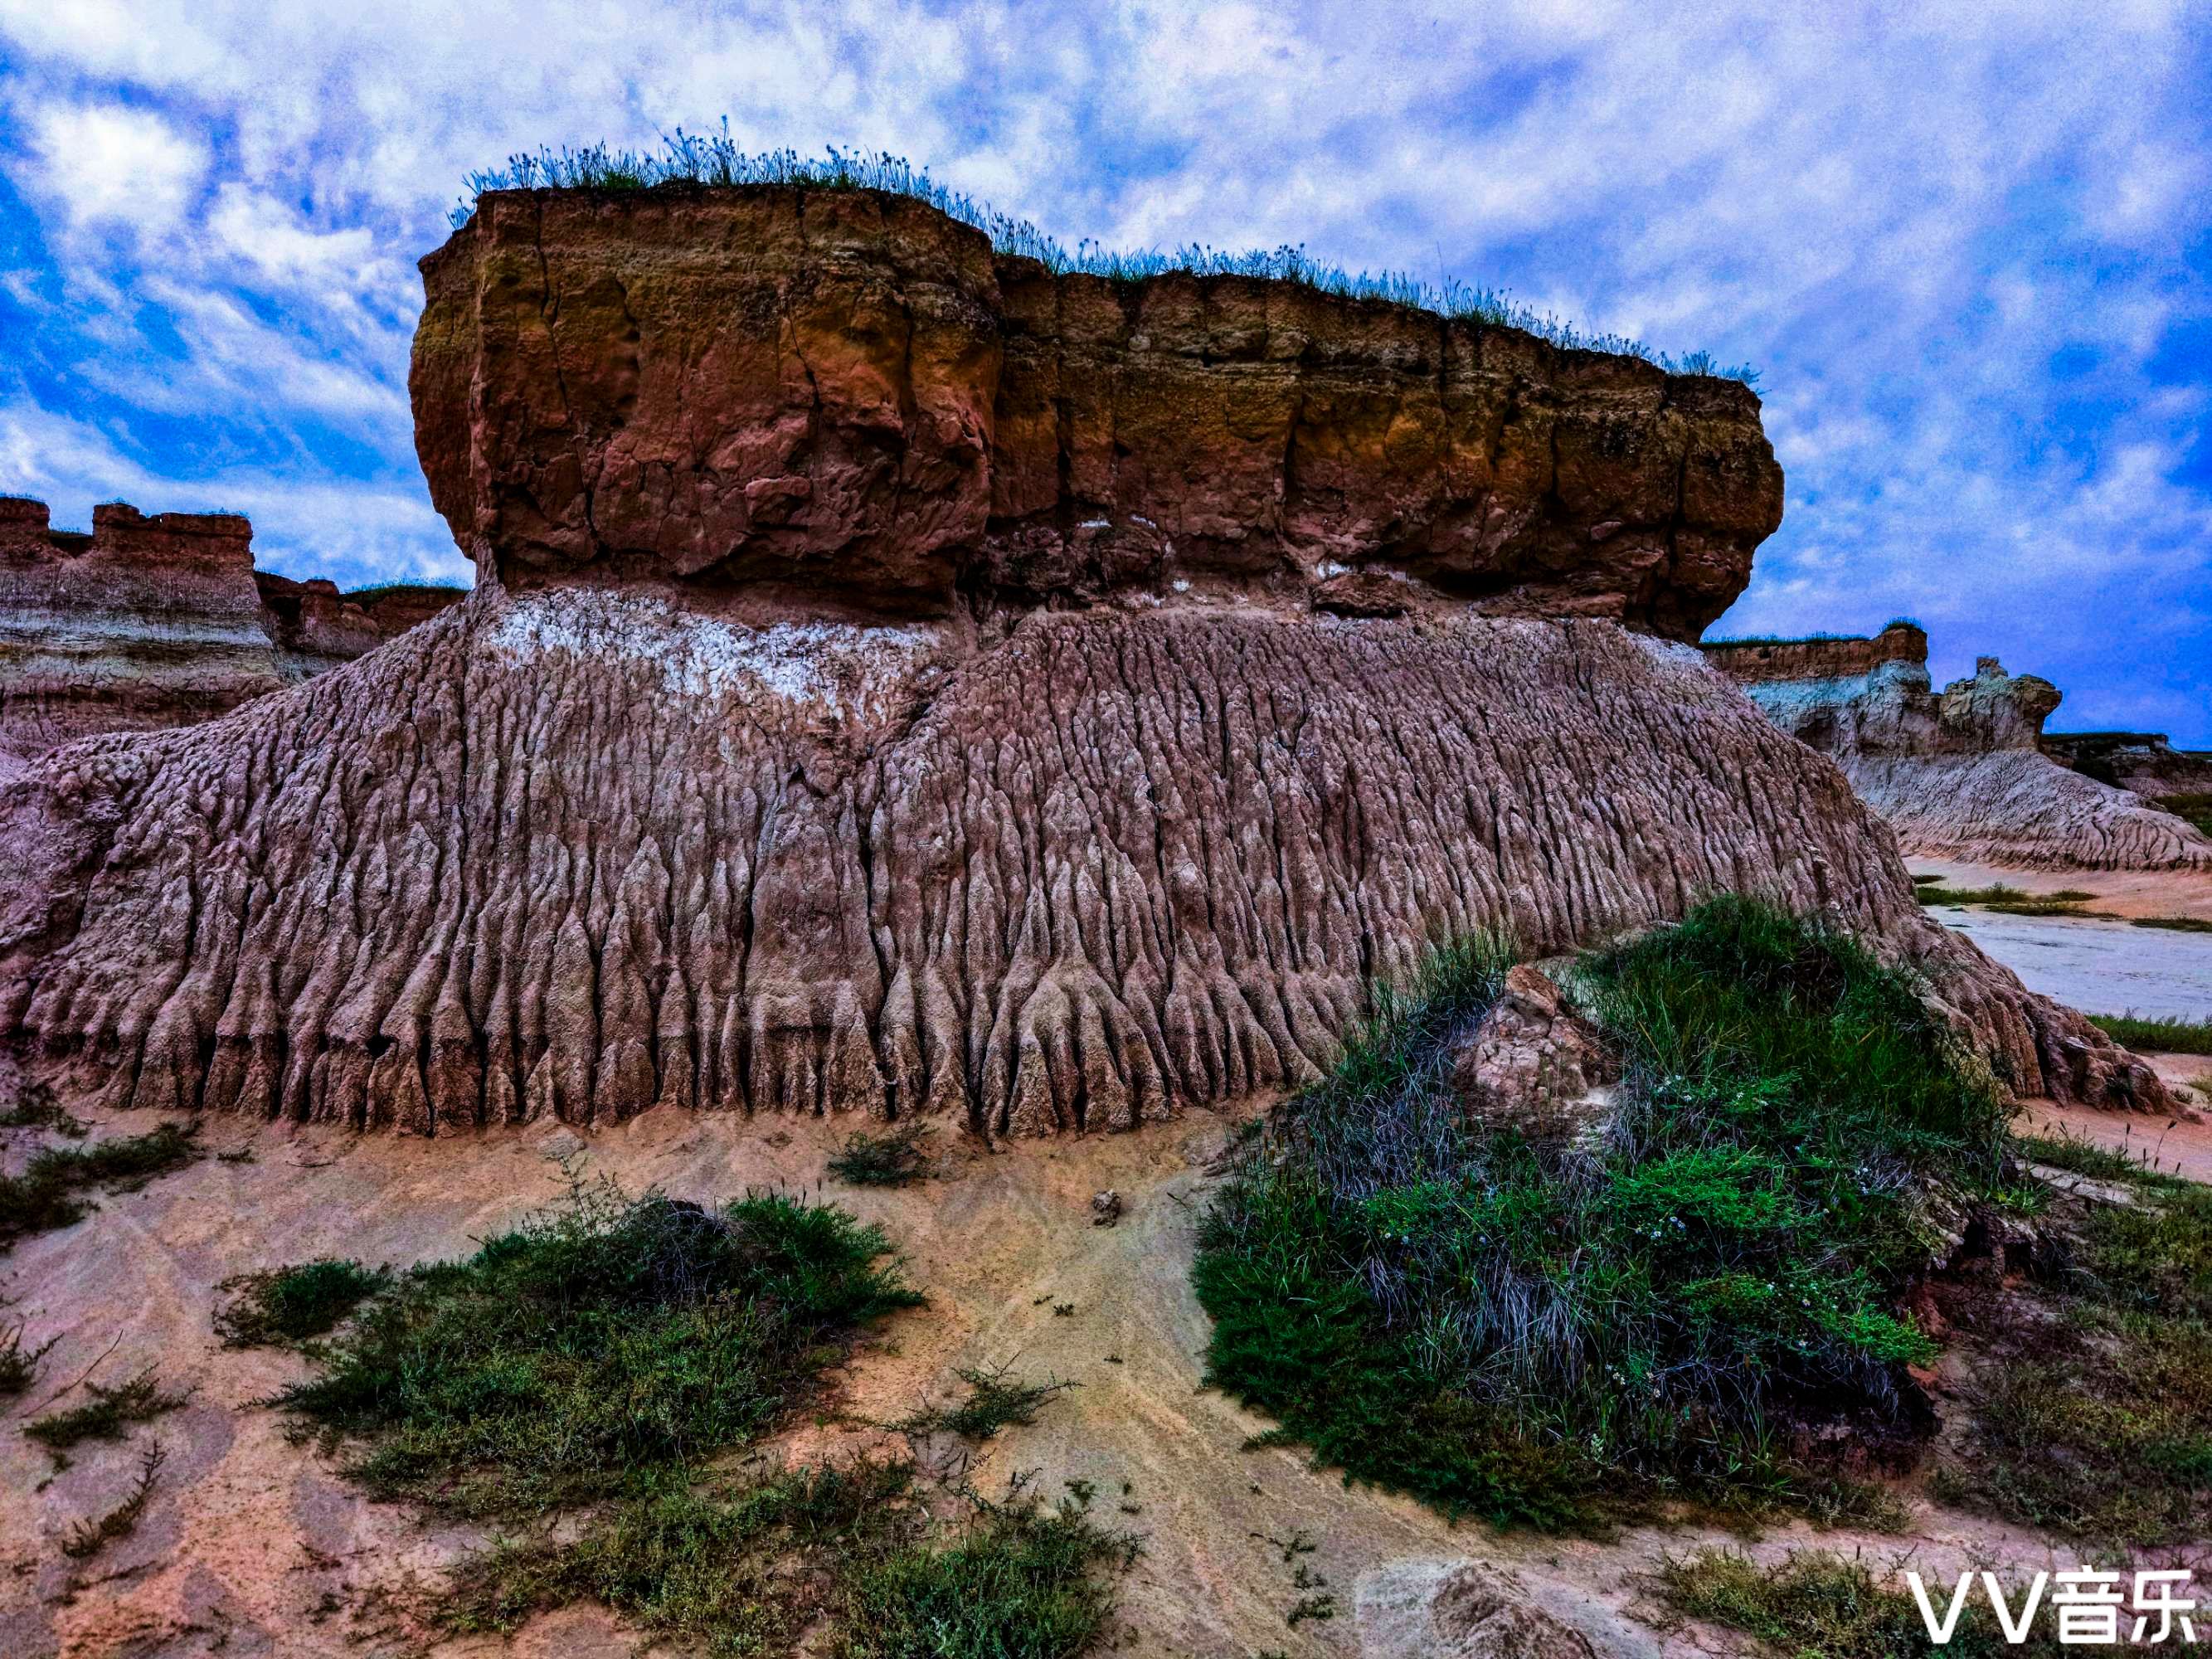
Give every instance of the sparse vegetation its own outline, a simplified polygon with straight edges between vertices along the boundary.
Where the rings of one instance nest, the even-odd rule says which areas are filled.
[[[389,1285],[392,1276],[386,1269],[370,1269],[356,1261],[325,1258],[295,1266],[225,1279],[217,1288],[238,1292],[232,1301],[216,1313],[214,1325],[228,1346],[242,1347],[301,1343],[328,1334],[353,1313],[361,1303]]]
[[[1093,1638],[1113,1601],[1092,1570],[1125,1550],[1075,1506],[1045,1514],[1034,1503],[970,1504],[963,1516],[939,1514],[904,1459],[781,1471],[732,1459],[818,1396],[822,1375],[870,1324],[921,1300],[884,1261],[886,1240],[839,1209],[756,1194],[716,1212],[653,1194],[637,1200],[572,1174],[566,1200],[461,1261],[421,1267],[377,1282],[333,1338],[307,1348],[319,1374],[277,1397],[301,1426],[349,1448],[348,1474],[376,1497],[404,1498],[441,1513],[513,1525],[572,1517],[464,1560],[440,1616],[454,1631],[507,1630],[534,1612],[586,1597],[599,1600],[653,1634],[721,1655],[781,1652],[827,1615],[829,1650],[861,1659],[966,1654],[1067,1659]],[[301,1296],[318,1318],[364,1285],[356,1264],[325,1264],[328,1291]],[[992,1410],[1015,1422],[1060,1384],[1033,1390],[995,1375]]]
[[[2117,920],[2106,913],[2085,911],[2079,907],[2097,896],[2083,890],[2063,889],[2039,895],[2001,883],[1983,888],[1954,889],[1942,885],[1940,877],[1916,877],[1916,896],[1923,906],[1979,907],[1998,913],[2033,916],[2059,916],[2095,920]]]
[[[2060,1651],[2039,1630],[2021,1645],[2008,1644],[1985,1602],[1971,1603],[1947,1645],[1934,1648],[1917,1607],[1908,1592],[1882,1587],[1863,1561],[1819,1550],[1794,1551],[1778,1567],[1764,1565],[1735,1551],[1708,1550],[1664,1562],[1654,1577],[1660,1596],[1679,1614],[1740,1630],[1770,1645],[1772,1650],[1808,1659],[1900,1659],[1900,1656],[1939,1652],[1965,1659],[1993,1659],[2006,1653],[2039,1657]],[[1947,1599],[1936,1607],[1939,1620],[1948,1609]]]
[[[1926,1255],[1911,1217],[1923,1183],[1993,1192],[2004,1181],[2006,1107],[1905,980],[1841,938],[1742,900],[1720,899],[1665,931],[1582,964],[1583,993],[1631,1061],[1615,1122],[1598,1149],[1548,1148],[1469,1127],[1448,1088],[1449,1043],[1493,998],[1508,957],[1481,945],[1445,952],[1407,997],[1388,997],[1331,1079],[1303,1094],[1243,1156],[1204,1225],[1195,1285],[1214,1322],[1210,1378],[1279,1420],[1265,1440],[1309,1443],[1322,1461],[1455,1510],[1545,1527],[1587,1526],[1633,1497],[1686,1491],[1729,1503],[1796,1500],[1812,1483],[1779,1449],[1790,1425],[1843,1419],[1876,1432],[1917,1432],[1904,1366],[1936,1351],[1895,1304]]]
[[[1008,1364],[994,1369],[965,1368],[956,1373],[968,1391],[965,1398],[955,1406],[925,1409],[894,1425],[909,1434],[945,1431],[974,1441],[990,1438],[1006,1426],[1033,1425],[1041,1408],[1056,1395],[1079,1385],[1057,1379],[1037,1384],[1011,1376]]]
[[[2039,1165],[2106,1181],[2136,1181],[2155,1187],[2185,1189],[2188,1182],[2148,1166],[2149,1149],[2147,1145],[2140,1159],[2069,1134],[2057,1136],[2031,1135],[2019,1137],[2016,1145],[2022,1157]]]
[[[161,1174],[186,1166],[198,1157],[194,1127],[163,1124],[145,1134],[100,1141],[84,1147],[42,1149],[33,1156],[21,1175],[0,1177],[0,1251],[25,1236],[70,1225],[88,1212],[79,1194],[99,1185],[129,1190]]]
[[[1970,1396],[1972,1415],[1962,1452],[1937,1468],[1930,1490],[1942,1500],[2104,1547],[2146,1547],[2200,1537],[2212,1519],[2212,1189],[2075,1150],[2057,1154],[2135,1188],[2133,1203],[2090,1206],[2072,1236],[2069,1259],[2033,1305],[2001,1297],[1966,1312],[1984,1351]],[[2088,1468],[2124,1472],[2120,1479],[2084,1479]]]
[[[64,1555],[74,1559],[87,1559],[111,1542],[132,1534],[157,1488],[167,1458],[166,1448],[154,1441],[141,1454],[138,1473],[131,1490],[120,1504],[94,1519],[74,1523],[60,1546]]]
[[[873,190],[913,198],[985,233],[1000,252],[1036,259],[1057,274],[1085,273],[1119,282],[1139,282],[1171,272],[1244,276],[1290,283],[1344,297],[1387,303],[1526,331],[1562,348],[1633,355],[1676,374],[1717,376],[1755,385],[1758,373],[1747,365],[1723,365],[1704,350],[1674,358],[1622,335],[1589,333],[1515,301],[1502,292],[1449,279],[1433,283],[1401,272],[1352,272],[1310,258],[1302,246],[1231,252],[1194,244],[1170,252],[1115,252],[1085,239],[1072,250],[1031,223],[998,212],[933,180],[927,170],[889,153],[858,154],[831,149],[818,159],[785,149],[755,154],[741,150],[727,136],[698,136],[678,130],[653,151],[617,150],[602,144],[512,155],[504,166],[475,172],[450,218],[456,228],[467,223],[482,193],[507,189],[580,189],[607,193],[750,185],[799,185],[816,190]]]
[[[2184,819],[2204,834],[2212,836],[2212,792],[2172,794],[2157,798],[2154,803],[2161,809]]]
[[[2144,1052],[2212,1054],[2212,1021],[2129,1015],[2118,1016],[2089,1016],[2090,1021],[2124,1047]]]
[[[54,1099],[51,1091],[41,1085],[32,1085],[22,1087],[16,1105],[0,1114],[0,1129],[46,1128],[70,1139],[82,1139],[88,1132],[88,1126],[61,1108]]]
[[[2212,933],[2212,920],[2198,917],[2174,915],[2169,916],[2135,918],[2130,921],[2134,927],[2184,932]]]
[[[164,1392],[159,1385],[154,1368],[149,1367],[112,1389],[88,1382],[85,1386],[90,1399],[85,1405],[40,1416],[24,1425],[24,1435],[58,1453],[87,1440],[118,1440],[125,1437],[131,1426],[179,1408],[189,1401],[191,1391]]]
[[[898,1122],[881,1136],[857,1131],[848,1137],[842,1150],[827,1160],[830,1175],[851,1185],[902,1187],[923,1177],[929,1129],[910,1120]]]
[[[0,1398],[14,1398],[27,1391],[37,1374],[41,1360],[59,1338],[52,1339],[34,1348],[23,1346],[24,1324],[21,1321],[0,1332]]]

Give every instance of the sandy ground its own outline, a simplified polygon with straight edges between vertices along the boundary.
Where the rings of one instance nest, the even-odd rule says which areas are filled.
[[[313,1449],[287,1444],[275,1415],[253,1403],[300,1371],[295,1358],[221,1349],[210,1335],[216,1283],[231,1273],[329,1253],[401,1263],[457,1253],[554,1195],[549,1154],[578,1152],[629,1187],[714,1201],[769,1182],[811,1188],[842,1133],[810,1122],[763,1128],[739,1119],[653,1114],[585,1141],[556,1127],[438,1142],[210,1125],[210,1150],[252,1147],[252,1163],[206,1162],[118,1197],[76,1227],[24,1242],[0,1261],[0,1284],[33,1344],[56,1339],[39,1382],[10,1415],[20,1424],[82,1376],[113,1383],[150,1364],[194,1400],[118,1446],[84,1446],[64,1472],[17,1432],[0,1433],[0,1654],[16,1659],[48,1656],[403,1654],[576,1659],[629,1653],[635,1639],[599,1611],[576,1608],[534,1622],[512,1641],[428,1642],[403,1612],[469,1539],[356,1498]],[[988,1492],[1025,1470],[1050,1494],[1074,1478],[1097,1483],[1101,1516],[1140,1537],[1145,1552],[1126,1580],[1115,1652],[1228,1659],[1361,1652],[1352,1601],[1361,1576],[1395,1562],[1472,1556],[1516,1567],[1542,1601],[1583,1626],[1608,1656],[1736,1651],[1715,1632],[1656,1632],[1640,1621],[1639,1578],[1661,1555],[1712,1540],[1696,1530],[1638,1531],[1599,1546],[1455,1528],[1413,1503],[1346,1486],[1293,1451],[1242,1449],[1264,1422],[1200,1385],[1206,1322],[1188,1291],[1188,1263],[1224,1121],[1204,1115],[1133,1135],[1081,1138],[986,1154],[945,1136],[940,1177],[902,1191],[829,1190],[888,1231],[931,1306],[894,1319],[848,1376],[845,1410],[878,1421],[905,1414],[962,1365],[1001,1364],[1077,1382],[1032,1428],[1011,1430],[982,1449],[972,1477]],[[2056,1558],[2035,1539],[1923,1506],[1914,1539],[1778,1528],[1752,1547],[1764,1557],[1811,1541],[1948,1574],[1969,1565],[2037,1568]],[[137,1532],[80,1567],[57,1547],[69,1524],[118,1502],[149,1437],[170,1449],[166,1481]],[[1301,1528],[1317,1547],[1305,1560],[1339,1598],[1335,1619],[1286,1626],[1299,1592],[1275,1545]],[[883,1438],[858,1426],[805,1430],[794,1449],[813,1456]],[[1118,1227],[1090,1225],[1089,1196],[1110,1185],[1129,1206]],[[143,1130],[143,1118],[95,1123],[95,1133]]]
[[[2030,988],[2088,1012],[2195,1019],[2212,1018],[2212,935],[2130,927],[2132,917],[2183,915],[2212,920],[2212,875],[2187,872],[2021,871],[1917,858],[1908,861],[1914,873],[1941,873],[1948,885],[1979,888],[2001,882],[2034,894],[2069,889],[2094,894],[2082,908],[2121,920],[2075,920],[2009,915],[1979,908],[1936,907],[1932,913],[1972,939],[1988,954],[2013,969]]]

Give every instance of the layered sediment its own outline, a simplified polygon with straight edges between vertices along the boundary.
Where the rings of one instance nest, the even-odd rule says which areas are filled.
[[[2044,752],[2043,724],[2063,701],[2057,687],[2039,677],[2008,675],[1996,658],[1979,658],[1975,673],[1934,692],[1926,666],[1927,635],[1913,623],[1895,623],[1874,637],[1774,641],[1717,641],[1704,647],[1708,661],[1737,680],[1778,727],[1836,759],[1862,797],[1892,824],[1907,854],[2025,867],[2148,869],[2212,866],[2212,842],[2187,822],[2129,792],[2058,763]]]
[[[76,744],[35,769],[0,811],[0,1026],[38,1074],[122,1102],[441,1131],[544,1116],[604,1123],[654,1107],[951,1116],[989,1134],[1118,1127],[1316,1077],[1380,979],[1404,977],[1435,944],[1486,928],[1549,952],[1650,926],[1724,890],[1824,913],[1911,964],[1996,1071],[2022,1091],[2156,1106],[2166,1097],[2148,1069],[1922,915],[1891,837],[1826,759],[1790,740],[1677,636],[1732,598],[1780,495],[1751,392],[1434,317],[1231,277],[1113,285],[1027,268],[921,204],[867,192],[765,189],[623,196],[496,194],[424,269],[428,299],[412,382],[424,471],[480,577],[470,599],[361,659],[191,730]]]
[[[143,514],[125,503],[98,506],[90,533],[53,530],[44,502],[0,496],[0,780],[57,745],[103,732],[158,730],[198,722],[363,654],[459,599],[458,588],[393,587],[348,597],[326,580],[295,581],[253,568],[249,521],[234,514]]]

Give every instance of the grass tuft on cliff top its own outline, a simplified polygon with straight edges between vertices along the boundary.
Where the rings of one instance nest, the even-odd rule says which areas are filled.
[[[1680,1493],[1732,1505],[1834,1508],[1839,1482],[1792,1463],[1784,1449],[1794,1431],[1841,1422],[1871,1439],[1916,1440],[1925,1414],[1904,1370],[1936,1350],[1898,1304],[1928,1256],[1913,1209],[1927,1186],[1998,1194],[2008,1178],[2007,1107],[1906,980],[1844,938],[1743,900],[1720,899],[1668,929],[1581,963],[1582,994],[1629,1062],[1613,1125],[1589,1147],[1539,1146],[1468,1121],[1452,1094],[1451,1046],[1496,997],[1509,955],[1482,944],[1445,953],[1404,997],[1389,996],[1331,1077],[1298,1097],[1245,1149],[1204,1223],[1194,1284],[1214,1324],[1208,1358],[1212,1382],[1279,1420],[1264,1443],[1302,1443],[1346,1474],[1499,1522],[1579,1530],[1650,1499]]]
[[[1115,252],[1085,238],[1072,250],[1029,221],[1011,217],[939,183],[923,168],[890,153],[848,153],[832,147],[819,159],[787,149],[757,153],[744,151],[728,136],[665,134],[658,150],[613,149],[602,144],[511,155],[503,166],[471,172],[463,199],[448,215],[455,229],[467,223],[482,193],[507,189],[582,189],[612,193],[692,186],[775,185],[829,190],[876,190],[916,198],[986,234],[1000,253],[1036,259],[1055,274],[1085,274],[1133,283],[1170,273],[1242,276],[1294,283],[1340,297],[1375,301],[1531,333],[1560,348],[1637,356],[1673,374],[1729,379],[1755,386],[1759,372],[1748,364],[1723,365],[1704,349],[1671,357],[1633,338],[1613,333],[1592,333],[1513,301],[1504,292],[1449,278],[1436,283],[1398,271],[1352,271],[1310,257],[1302,246],[1231,252],[1194,243],[1170,251]]]

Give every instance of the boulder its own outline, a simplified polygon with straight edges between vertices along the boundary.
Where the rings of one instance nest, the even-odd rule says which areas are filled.
[[[1601,1086],[1618,1079],[1620,1069],[1596,1027],[1569,1009],[1559,986],[1538,969],[1524,963],[1509,969],[1501,994],[1462,1044],[1452,1066],[1455,1091],[1468,1116],[1495,1128],[1513,1128],[1537,1141],[1583,1141],[1601,1130],[1611,1105]]]
[[[1640,1641],[1585,1596],[1571,1591],[1543,1597],[1518,1573],[1477,1560],[1393,1561],[1362,1575],[1355,1589],[1355,1616],[1361,1659],[1596,1659],[1601,1650],[1583,1630],[1556,1609],[1564,1601],[1581,1618],[1590,1618],[1609,1638],[1622,1634],[1626,1641],[1607,1640],[1605,1653],[1656,1651],[1657,1644]]]

